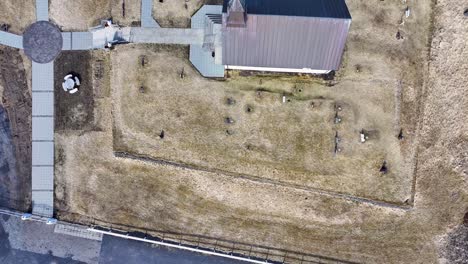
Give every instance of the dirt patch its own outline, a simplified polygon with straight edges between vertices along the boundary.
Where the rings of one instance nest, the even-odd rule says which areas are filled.
[[[11,136],[10,140],[13,144],[13,153],[4,152],[5,155],[15,155],[10,160],[8,167],[3,167],[0,178],[4,193],[0,193],[0,197],[7,202],[8,207],[24,211],[29,210],[31,202],[31,127],[32,102],[30,91],[27,80],[28,75],[26,73],[28,64],[23,64],[23,57],[17,49],[4,47],[0,47],[0,69],[1,73],[0,84],[3,88],[2,104],[6,111],[8,121],[3,119],[4,125],[9,123],[9,127],[4,136]]]
[[[84,51],[69,51],[67,52],[62,52],[60,56],[54,61],[55,118],[55,130],[89,130],[93,128],[94,114],[94,98],[92,82],[91,60],[91,56],[90,52]],[[73,94],[64,91],[62,87],[63,78],[72,72],[78,74],[81,84],[77,93]]]
[[[468,263],[468,226],[464,225],[460,225],[448,234],[445,238],[444,248],[441,252],[441,257],[449,263]]]

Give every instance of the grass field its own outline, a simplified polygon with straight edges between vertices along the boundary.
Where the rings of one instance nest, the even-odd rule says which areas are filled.
[[[462,223],[468,201],[463,147],[466,143],[466,95],[461,87],[465,81],[463,55],[467,52],[462,43],[466,36],[462,11],[458,4],[442,0],[434,7],[431,2],[410,2],[412,15],[402,20],[406,5],[398,1],[369,1],[349,0],[348,3],[353,19],[342,68],[332,82],[305,76],[285,76],[241,74],[234,72],[224,81],[202,79],[187,61],[187,47],[131,45],[118,47],[109,54],[92,52],[90,63],[93,77],[102,68],[109,80],[92,79],[94,96],[94,130],[65,129],[56,133],[56,152],[60,158],[56,168],[56,208],[59,219],[88,223],[89,218],[94,221],[222,238],[257,245],[264,245],[367,263],[430,263],[453,260],[453,230]],[[348,199],[329,193],[342,194],[395,204],[400,208]],[[130,159],[115,156],[115,151],[126,151],[149,159]],[[361,128],[372,131],[370,140],[363,144],[358,141]],[[333,156],[335,131],[341,136],[341,152]],[[333,124],[336,104],[342,106],[341,124]],[[389,174],[381,175],[378,171],[383,160],[388,160]],[[402,127],[404,138],[401,142],[395,137]],[[147,64],[141,67],[141,55],[146,56]],[[233,119],[232,125],[225,122],[226,116]],[[283,93],[291,102],[282,103]],[[161,24],[172,22],[157,18]],[[404,39],[396,39],[397,31]],[[183,68],[185,78],[179,78]],[[227,104],[230,97],[236,103]]]
[[[397,137],[399,125],[394,123],[396,119],[395,104],[395,83],[382,80],[367,81],[339,80],[332,86],[328,86],[321,80],[308,77],[286,76],[232,76],[225,81],[215,81],[201,78],[186,59],[188,48],[159,46],[141,47],[120,47],[112,58],[114,67],[112,91],[114,106],[115,150],[211,169],[217,168],[237,175],[248,175],[301,186],[333,191],[400,204],[410,199],[412,177],[411,156],[405,157],[401,152]],[[359,133],[362,129],[370,132],[369,142],[360,143]],[[378,172],[384,160],[388,162],[389,172],[384,175]],[[334,153],[336,133],[340,139],[338,145],[342,152]],[[139,66],[139,59],[144,55],[148,65]],[[341,123],[335,124],[335,115],[342,119]],[[282,95],[286,95],[286,102],[282,103]],[[183,68],[185,77],[179,78]],[[164,130],[164,138],[159,137]]]

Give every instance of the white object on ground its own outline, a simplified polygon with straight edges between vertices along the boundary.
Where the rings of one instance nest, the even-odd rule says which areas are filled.
[[[57,223],[57,219],[53,218],[48,218],[46,224],[48,225],[52,225]]]
[[[364,143],[366,141],[366,137],[364,133],[361,132],[360,135],[360,139],[361,143]]]
[[[410,16],[411,12],[409,7],[407,7],[405,13],[406,18],[408,18]]]
[[[26,213],[25,213],[21,216],[21,220],[30,220],[32,218],[32,214]]]
[[[75,88],[71,90],[70,89],[69,93],[72,94],[76,93],[78,90],[79,89]]]
[[[64,81],[62,84],[62,86],[65,92],[69,92],[71,94],[78,92],[78,88],[75,86],[79,86],[80,85],[80,81],[78,77],[71,74],[65,76]]]
[[[75,81],[71,78],[69,78],[65,80],[63,84],[64,89],[68,90],[73,89],[75,85]]]

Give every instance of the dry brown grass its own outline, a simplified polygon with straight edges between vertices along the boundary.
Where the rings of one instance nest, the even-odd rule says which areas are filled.
[[[153,0],[153,16],[162,27],[169,27],[186,28],[190,27],[190,19],[193,14],[205,3],[205,0],[164,0],[161,4],[161,0]]]
[[[112,58],[114,67],[112,88],[117,150],[209,168],[213,168],[311,187],[396,203],[401,203],[410,198],[412,171],[410,165],[400,153],[399,144],[394,127],[394,84],[383,80],[342,81],[330,88],[316,80],[298,77],[233,77],[225,81],[214,81],[203,78],[192,68],[186,58],[187,49],[179,47],[152,46],[136,47],[120,47]],[[366,144],[359,143],[359,131],[363,129],[375,131],[375,136]],[[337,130],[341,139],[342,152],[334,156],[334,137]],[[334,125],[335,105],[340,105],[344,109],[338,113],[344,121],[340,124]],[[383,160],[387,160],[391,169],[387,175],[382,175],[378,172]],[[139,65],[139,59],[144,54],[148,63],[144,68]],[[281,103],[282,94],[288,94],[288,103]],[[226,103],[227,98],[233,98],[236,102],[233,106]],[[226,117],[234,119],[234,124],[225,124]],[[183,67],[186,78],[179,79]],[[158,138],[163,129],[165,133],[164,139]],[[245,111],[247,106],[253,108],[252,112]],[[140,93],[141,85],[146,89]]]
[[[36,21],[35,8],[35,0],[4,0],[0,2],[0,8],[1,12],[0,19],[0,24],[4,23],[10,25],[9,31],[13,33],[22,35],[25,29],[31,24]]]
[[[96,100],[95,111],[99,112],[99,125],[103,131],[80,134],[73,131],[64,131],[56,136],[56,145],[62,154],[63,164],[56,166],[56,191],[58,218],[77,222],[83,216],[139,227],[176,231],[303,251],[366,263],[435,263],[445,234],[462,221],[468,199],[464,158],[459,152],[466,143],[467,96],[463,87],[466,83],[466,49],[464,43],[467,35],[460,5],[447,0],[439,0],[436,9],[436,31],[432,42],[431,63],[427,68],[427,44],[430,25],[430,2],[414,2],[413,14],[402,29],[408,35],[398,42],[395,35],[403,8],[399,1],[356,1],[348,1],[354,19],[343,68],[338,74],[337,85],[325,88],[318,82],[305,80],[303,94],[287,105],[280,104],[276,93],[266,93],[264,101],[256,102],[253,89],[259,86],[259,79],[264,79],[261,85],[276,92],[293,92],[294,82],[287,78],[233,77],[227,82],[207,81],[198,76],[183,58],[184,50],[165,48],[133,46],[119,48],[110,60],[125,63],[113,64],[112,76],[116,76],[123,86],[113,83],[110,95]],[[191,122],[195,132],[207,130],[196,122],[214,127],[209,132],[215,135],[225,124],[213,121],[227,113],[238,114],[238,119],[258,118],[249,124],[255,128],[265,126],[254,113],[282,107],[285,116],[322,118],[329,115],[327,106],[314,113],[306,112],[304,99],[321,95],[330,100],[340,100],[348,104],[350,123],[343,122],[344,138],[354,138],[354,129],[370,124],[381,131],[378,142],[382,152],[389,151],[395,160],[398,155],[410,165],[416,144],[419,148],[414,208],[406,211],[352,202],[301,190],[257,182],[219,174],[117,158],[112,155],[114,145],[113,126],[127,124],[129,129],[121,129],[127,145],[142,148],[141,142],[147,142],[146,153],[186,159],[202,159],[190,143],[197,144],[196,138],[178,124],[177,110],[186,123]],[[171,123],[179,129],[169,132],[163,142],[153,139],[163,125]],[[406,141],[397,149],[392,141],[400,126],[406,130]],[[222,104],[226,95],[236,96],[239,108],[235,110]],[[141,52],[150,56],[148,69],[139,69],[137,58]],[[206,118],[196,119],[194,105],[199,105]],[[186,79],[178,80],[177,73],[184,64],[187,75]],[[258,109],[250,116],[243,111],[247,103]],[[381,194],[374,188],[375,195],[394,195],[391,189],[380,189]],[[146,94],[138,94],[138,88],[142,82],[149,88]],[[385,14],[380,25],[371,24],[379,13]],[[219,141],[214,141],[212,157],[219,153]],[[347,186],[318,181],[322,184],[334,185],[335,190]],[[311,123],[296,122],[315,132]],[[359,153],[351,144],[343,150]],[[237,133],[246,133],[238,121]],[[162,146],[168,140],[176,150]],[[395,104],[395,98],[402,98],[399,109]],[[361,191],[368,192],[373,188],[366,185]],[[401,96],[396,92],[401,79]],[[147,122],[133,122],[132,118],[143,119]],[[130,113],[118,113],[117,109],[124,109]],[[328,122],[320,122],[328,129]],[[356,73],[358,63],[362,70]],[[423,90],[422,79],[427,80]],[[348,157],[348,162],[358,162]],[[231,158],[223,153],[223,159]],[[178,134],[177,140],[169,141]]]
[[[114,21],[118,24],[122,26],[134,26],[140,23],[141,4],[141,0],[112,0],[111,5],[111,15]],[[125,5],[125,10],[124,8]]]
[[[112,0],[76,0],[72,1],[50,0],[49,7],[49,13],[50,19],[56,23],[63,31],[85,31],[92,27],[99,25],[100,21],[111,17],[111,6]]]

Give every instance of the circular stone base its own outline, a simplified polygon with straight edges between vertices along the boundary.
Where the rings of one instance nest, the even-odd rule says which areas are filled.
[[[39,21],[30,25],[25,31],[23,35],[23,44],[24,50],[27,56],[33,61],[39,63],[47,63],[52,61],[61,53],[63,41],[61,32],[59,28],[53,24],[47,21]]]

